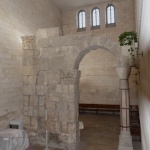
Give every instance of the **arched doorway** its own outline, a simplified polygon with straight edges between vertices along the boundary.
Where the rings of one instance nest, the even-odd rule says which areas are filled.
[[[113,68],[116,76],[117,76],[117,75],[116,70],[116,69],[118,62],[120,54],[121,53],[119,47],[117,51],[117,47],[115,51],[111,51],[111,48],[110,49],[105,47],[106,46],[100,46],[94,45],[96,46],[91,46],[87,48],[86,48],[78,54],[77,58],[76,59],[74,64],[74,68],[76,71],[77,77],[76,75],[76,80],[77,82],[75,84],[76,89],[75,91],[75,95],[79,95],[76,97],[79,98],[75,100],[77,105],[78,105],[79,101],[80,101],[79,86],[79,82],[81,75],[81,73],[79,67],[81,62],[84,57],[86,57],[85,55],[89,53],[90,51],[95,50],[96,50],[96,51],[100,49],[101,50],[107,53],[110,53],[108,54],[112,56],[115,61],[115,67]],[[118,89],[117,89],[119,92],[119,81],[118,76],[117,78],[118,82],[117,85]],[[78,114],[79,113],[77,108],[76,112],[77,111],[76,113]],[[113,45],[114,45],[112,41],[112,43],[110,42],[111,44],[109,46],[112,44]],[[115,102],[117,103],[120,101]]]
[[[80,62],[79,67],[80,73],[81,71],[79,86],[79,93],[80,97],[79,100],[79,104],[83,106],[85,108],[85,106],[92,106],[91,108],[87,109],[83,109],[81,108],[79,115],[79,121],[83,121],[84,127],[83,131],[82,129],[81,131],[80,138],[81,140],[80,145],[80,149],[86,149],[88,145],[89,146],[96,148],[97,146],[105,148],[112,146],[116,150],[118,146],[118,140],[120,129],[120,122],[119,118],[120,118],[118,113],[114,115],[113,116],[113,112],[106,111],[106,108],[104,111],[100,111],[97,113],[96,107],[97,105],[102,106],[104,105],[109,107],[115,105],[120,105],[119,88],[119,79],[116,70],[117,65],[118,67],[118,63],[114,55],[108,50],[101,48],[97,48],[97,49],[86,54]],[[106,142],[106,137],[108,141],[112,138],[113,143],[112,145],[112,142]],[[100,145],[104,142],[108,143],[106,144],[108,145]],[[95,108],[93,108],[94,105]],[[109,134],[109,139],[108,137]]]

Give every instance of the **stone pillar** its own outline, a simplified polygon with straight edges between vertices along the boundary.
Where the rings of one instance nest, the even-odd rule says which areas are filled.
[[[120,79],[120,85],[121,101],[120,111],[121,125],[121,131],[119,139],[119,143],[118,150],[133,150],[132,142],[132,138],[130,132],[130,123],[129,119],[130,121],[129,114],[129,85],[128,80],[130,73],[131,68],[128,66],[122,66],[117,68],[117,72]]]
[[[22,60],[23,72],[23,97],[24,95],[23,107],[24,125],[24,126],[27,131],[32,130],[32,131],[36,129],[37,127],[37,114],[38,112],[36,108],[38,105],[38,98],[35,93],[36,76],[34,74],[34,65],[35,67],[34,58],[34,51],[36,47],[35,41],[35,37],[34,35],[30,35],[28,36],[23,36],[22,39],[22,50],[23,56]]]

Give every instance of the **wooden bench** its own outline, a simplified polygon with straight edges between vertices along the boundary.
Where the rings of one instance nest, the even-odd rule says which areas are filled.
[[[93,112],[98,113],[103,111],[106,112],[112,112],[114,114],[116,112],[120,112],[120,105],[116,105],[104,104],[86,104],[80,103],[79,106],[79,111],[80,113],[89,112]]]

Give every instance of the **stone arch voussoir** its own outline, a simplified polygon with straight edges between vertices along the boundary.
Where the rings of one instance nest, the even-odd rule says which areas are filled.
[[[83,48],[78,54],[75,60],[74,65],[74,69],[78,69],[79,67],[79,65],[84,56],[88,53],[93,50],[95,50],[99,48],[106,50],[110,52],[115,56],[117,61],[118,61],[121,55],[121,52],[119,44],[103,36],[98,36],[100,37],[95,37],[89,38],[91,39],[89,42],[89,39],[86,39],[82,42],[84,43]],[[77,45],[78,48],[81,46]]]

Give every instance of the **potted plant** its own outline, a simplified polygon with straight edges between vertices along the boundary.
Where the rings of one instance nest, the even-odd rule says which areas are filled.
[[[136,48],[137,50],[138,40],[137,33],[134,31],[126,32],[128,31],[124,32],[119,36],[119,40],[122,52],[122,55],[128,56],[129,57],[130,65],[135,65],[136,61],[136,57],[137,53]]]

